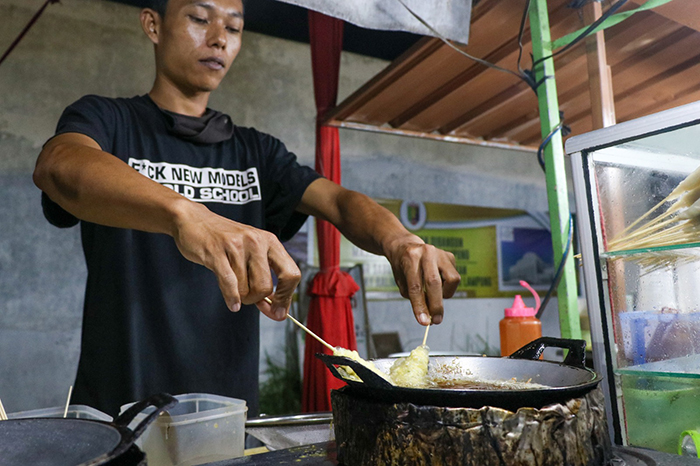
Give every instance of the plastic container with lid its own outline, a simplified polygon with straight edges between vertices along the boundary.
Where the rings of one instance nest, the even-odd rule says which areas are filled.
[[[174,407],[160,415],[144,432],[136,442],[139,447],[146,452],[149,466],[191,466],[244,456],[245,440],[245,425],[247,409],[245,400],[238,399],[209,394],[184,394],[174,396],[180,402]],[[129,427],[133,428],[152,411],[152,407],[137,415]],[[131,404],[121,406],[121,412],[125,411]]]
[[[501,355],[508,356],[525,345],[541,337],[542,336],[541,325],[541,321],[535,316],[540,305],[540,300],[538,294],[524,280],[519,283],[534,295],[536,302],[536,308],[530,308],[526,307],[522,299],[521,295],[516,295],[514,300],[513,307],[505,309],[505,316],[499,323]]]
[[[69,405],[66,416],[68,418],[75,418],[110,422],[114,419],[107,414],[88,406],[80,405]],[[9,419],[44,418],[64,418],[65,406],[61,407],[55,407],[31,410],[12,413],[8,414]]]

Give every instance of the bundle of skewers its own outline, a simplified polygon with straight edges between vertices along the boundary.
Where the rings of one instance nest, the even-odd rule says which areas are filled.
[[[658,248],[700,242],[700,166],[689,175],[667,196],[628,226],[607,244],[608,253],[632,250]],[[670,261],[685,257],[694,260],[698,259],[696,255],[679,252],[675,255],[666,253],[662,255],[650,256],[640,261],[641,265],[646,265],[655,268],[670,265]]]

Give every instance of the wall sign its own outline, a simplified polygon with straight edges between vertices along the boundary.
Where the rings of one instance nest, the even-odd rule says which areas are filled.
[[[401,204],[399,217],[402,223],[408,230],[412,231],[421,229],[425,225],[427,218],[427,210],[424,203],[415,201],[403,201]]]

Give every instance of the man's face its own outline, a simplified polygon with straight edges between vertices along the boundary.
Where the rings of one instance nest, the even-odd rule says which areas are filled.
[[[157,69],[185,93],[210,92],[216,89],[223,78],[240,50],[243,25],[243,7],[242,0],[169,0],[165,16],[161,21],[156,50]]]

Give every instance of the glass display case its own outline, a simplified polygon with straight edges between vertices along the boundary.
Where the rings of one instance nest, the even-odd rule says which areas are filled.
[[[583,265],[595,369],[605,375],[606,408],[615,443],[676,453],[682,433],[700,431],[700,108],[699,102],[571,138],[566,142],[566,151],[571,157]]]

